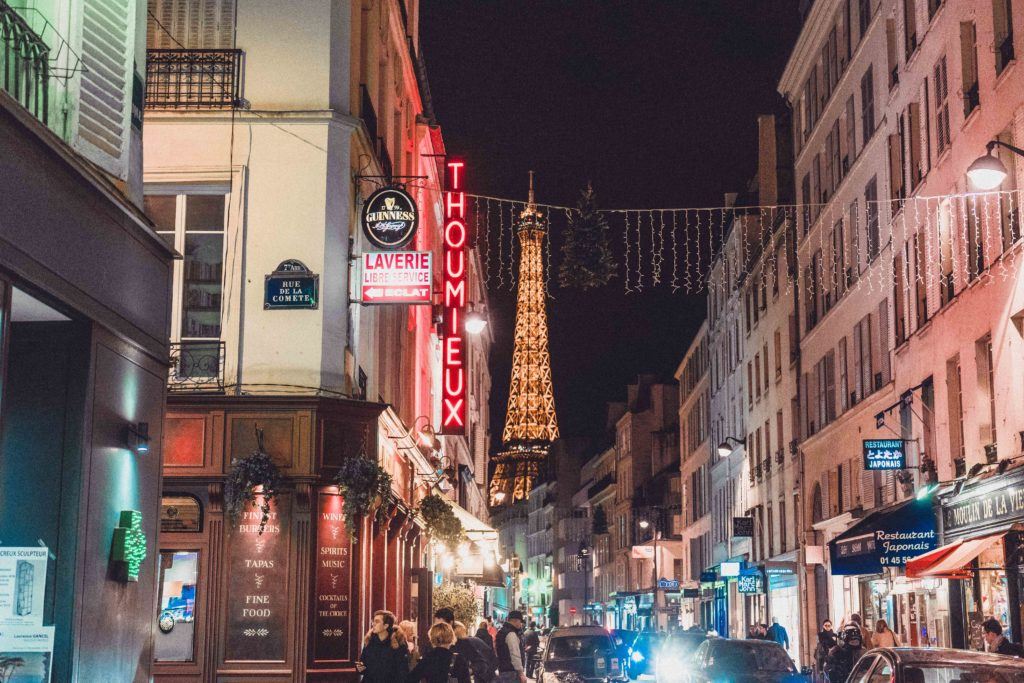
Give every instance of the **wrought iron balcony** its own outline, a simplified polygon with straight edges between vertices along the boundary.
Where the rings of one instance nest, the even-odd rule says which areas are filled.
[[[34,32],[24,18],[3,0],[0,0],[0,74],[2,89],[14,98],[44,124],[48,123],[49,86],[50,74],[49,64],[50,49],[40,36]]]
[[[243,53],[240,49],[193,50],[189,49],[148,49],[147,54],[147,73],[145,107],[156,109],[228,109],[238,106],[241,100],[241,92]]]
[[[170,344],[170,370],[168,380],[168,392],[173,393],[198,392],[214,392],[219,393],[224,391],[224,375],[225,341],[187,341]]]

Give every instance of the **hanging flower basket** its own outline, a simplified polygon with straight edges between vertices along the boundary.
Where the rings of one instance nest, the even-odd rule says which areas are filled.
[[[257,443],[257,449],[247,457],[232,459],[231,468],[224,485],[224,506],[232,525],[236,524],[247,507],[258,507],[262,513],[257,534],[262,535],[270,514],[272,502],[279,494],[282,483],[282,477],[279,469],[265,451],[263,430],[257,426],[255,430]]]
[[[377,461],[363,453],[356,457],[347,458],[343,461],[335,480],[343,499],[343,509],[346,527],[351,534],[357,534],[359,519],[372,514],[379,523],[386,519],[386,510],[384,502],[391,490],[392,478]]]
[[[424,522],[426,532],[431,538],[453,550],[457,545],[465,540],[466,536],[462,525],[449,504],[439,494],[429,494],[421,500],[418,511]]]
[[[435,609],[447,607],[453,610],[456,620],[466,624],[472,624],[477,622],[479,618],[478,604],[472,588],[459,585],[449,582],[445,582],[433,591],[432,601]]]

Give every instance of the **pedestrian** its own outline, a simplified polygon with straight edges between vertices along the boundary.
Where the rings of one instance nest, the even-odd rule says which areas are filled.
[[[850,616],[850,622],[855,623],[860,631],[861,633],[861,637],[862,647],[866,650],[871,650],[874,646],[872,637],[869,631],[864,627],[860,613],[852,613]]]
[[[478,637],[469,635],[466,626],[457,620],[454,627],[456,642],[452,649],[461,656],[469,664],[475,683],[489,683],[496,678],[497,660],[493,647]]]
[[[874,647],[897,647],[901,644],[899,638],[895,632],[891,630],[885,620],[881,619],[876,621],[875,632],[872,636]]]
[[[399,623],[399,627],[402,631],[405,637],[409,654],[409,660],[408,665],[410,669],[415,666],[420,658],[420,654],[418,644],[418,636],[415,622],[410,620],[404,620]]]
[[[790,642],[787,631],[778,621],[778,619],[773,617],[772,620],[772,624],[766,631],[766,639],[773,641],[781,645],[788,650],[790,646]]]
[[[360,657],[356,664],[357,671],[362,673],[364,683],[390,683],[404,679],[409,670],[408,661],[409,653],[403,630],[397,627],[394,614],[385,610],[380,610],[374,613],[371,629],[366,635]]]
[[[829,681],[840,683],[846,681],[860,657],[865,651],[860,630],[855,623],[851,622],[839,633],[837,645],[833,646],[826,657],[824,669]]]
[[[1003,629],[1001,624],[996,618],[989,618],[982,623],[983,637],[986,644],[986,651],[997,654],[1020,657],[1024,656],[1024,647],[1011,641],[1003,635]]]
[[[537,654],[540,644],[540,634],[535,621],[531,621],[529,626],[523,635],[523,642],[526,659],[526,664],[525,668],[527,677],[532,677],[537,663]]]
[[[450,679],[455,679],[460,683],[471,683],[471,675],[468,662],[452,649],[456,641],[454,630],[446,621],[440,621],[432,626],[428,633],[431,649],[403,679],[406,683],[449,683]]]
[[[511,610],[508,614],[502,627],[498,632],[495,638],[495,647],[498,660],[498,683],[526,683],[527,679],[525,671],[525,649],[520,634],[524,624],[523,613],[518,610]]]
[[[441,623],[446,623],[450,626],[453,626],[455,621],[454,612],[450,607],[441,607],[434,611],[432,626]],[[421,644],[420,653],[421,657],[425,657],[433,647],[430,642]]]
[[[818,639],[814,654],[815,663],[818,673],[824,673],[824,667],[826,658],[831,650],[837,643],[836,635],[833,630],[833,626],[830,619],[826,619],[821,626],[821,630],[818,634]]]
[[[493,616],[486,616],[487,625],[487,629],[491,637],[492,643],[495,639],[497,634],[498,629],[494,626]]]
[[[494,644],[494,639],[488,628],[488,624],[486,620],[481,620],[477,629],[475,636],[490,646],[493,652]]]

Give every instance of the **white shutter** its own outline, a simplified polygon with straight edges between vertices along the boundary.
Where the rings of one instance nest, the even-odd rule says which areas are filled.
[[[829,472],[824,472],[821,477],[822,509],[822,519],[828,519],[832,517],[831,493],[829,483]]]
[[[876,495],[877,489],[876,476],[876,472],[866,470],[861,472],[860,478],[861,506],[866,510],[871,509],[877,506]]]
[[[79,105],[74,147],[86,157],[116,177],[123,179],[127,177],[128,142],[130,135],[130,112],[135,30],[135,0],[84,0],[81,31],[81,55],[85,69],[79,78]]]
[[[235,0],[148,0],[148,24],[147,47],[158,49],[216,49],[234,48]],[[158,19],[163,28],[154,21],[154,16]]]

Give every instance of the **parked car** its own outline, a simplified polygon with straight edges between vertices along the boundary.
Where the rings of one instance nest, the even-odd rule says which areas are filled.
[[[1024,683],[1024,659],[974,651],[939,648],[908,648],[878,648],[865,653],[855,666],[848,679],[848,683],[873,683],[880,680],[889,683]]]
[[[624,683],[626,679],[624,664],[617,651],[612,637],[604,628],[596,626],[573,626],[554,629],[548,637],[543,657],[536,671],[535,680],[539,683],[568,683],[572,681],[599,683]]]
[[[685,680],[685,675],[697,649],[708,637],[705,632],[687,631],[677,631],[669,634],[665,639],[656,655],[655,664],[655,674],[657,683],[675,683]]]
[[[674,679],[694,683],[787,683],[809,680],[807,675],[800,673],[784,648],[776,642],[760,640],[737,640],[713,638],[703,642],[696,650],[683,678]]]
[[[629,648],[634,641],[637,635],[636,631],[620,629],[611,629],[610,634],[620,655],[623,660],[628,660],[629,654]]]
[[[654,673],[654,662],[664,638],[664,633],[645,631],[637,634],[628,650],[629,658],[627,664],[627,673],[630,680],[635,680],[641,675]]]

